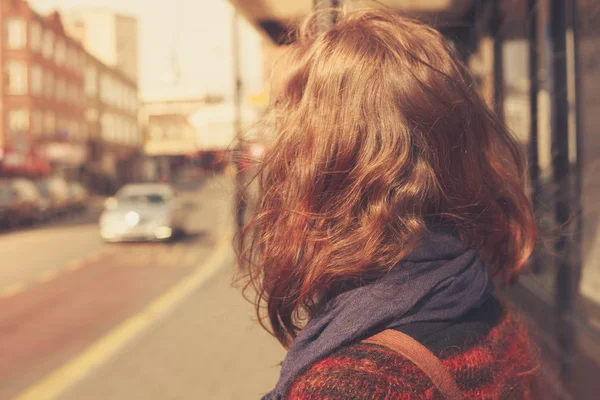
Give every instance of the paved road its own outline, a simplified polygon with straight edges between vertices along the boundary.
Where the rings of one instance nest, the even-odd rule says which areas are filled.
[[[96,216],[91,213],[53,226],[0,235],[0,248],[4,260],[0,281],[0,288],[5,289],[19,282],[26,282],[19,290],[0,294],[0,399],[9,399],[41,388],[41,395],[34,394],[33,399],[52,398],[43,394],[44,388],[61,386],[60,394],[66,399],[133,399],[198,398],[222,399],[255,398],[274,383],[283,350],[251,320],[252,308],[230,284],[234,261],[231,250],[221,245],[231,239],[225,236],[231,229],[231,190],[226,177],[209,181],[200,189],[187,191],[190,200],[199,206],[188,218],[190,235],[182,241],[166,244],[103,245],[97,238]],[[75,374],[64,373],[65,368],[78,362],[109,337],[113,344],[124,338],[110,358],[100,353]],[[121,333],[121,327],[137,321],[156,320],[127,339]],[[195,287],[187,284],[208,266],[215,253],[222,255],[211,268],[211,275]],[[180,300],[164,307],[159,320],[154,313],[156,302],[179,296]],[[188,287],[185,297],[179,295],[180,287]]]
[[[3,265],[0,269],[0,292],[26,284],[31,284],[36,280],[73,262],[77,262],[102,250],[104,245],[99,238],[97,224],[100,209],[99,205],[95,205],[85,213],[65,218],[61,221],[47,225],[18,231],[6,232],[0,235],[0,254],[2,254]],[[72,238],[77,238],[75,246]]]

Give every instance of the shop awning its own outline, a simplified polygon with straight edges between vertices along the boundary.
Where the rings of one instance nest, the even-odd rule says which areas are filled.
[[[314,0],[230,0],[239,12],[252,23],[272,38],[275,42],[279,42],[286,36],[289,25],[309,14],[314,6]],[[440,22],[449,22],[461,19],[472,4],[474,0],[380,0],[380,3],[394,10],[422,19]],[[351,2],[352,7],[373,6],[378,3],[372,2],[361,2],[356,0]]]

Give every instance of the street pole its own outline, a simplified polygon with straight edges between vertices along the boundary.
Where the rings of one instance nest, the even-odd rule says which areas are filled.
[[[235,178],[236,184],[235,193],[235,207],[236,213],[235,218],[238,229],[242,228],[244,224],[244,219],[247,203],[243,194],[244,186],[245,182],[241,165],[241,154],[243,147],[240,142],[241,138],[241,114],[242,92],[242,83],[240,63],[239,26],[239,19],[237,11],[234,10],[232,21],[232,53],[234,86],[233,101],[233,126],[236,139],[236,144],[234,150],[233,159],[235,166]]]
[[[315,11],[321,11],[321,13],[318,17],[319,31],[322,32],[327,31],[336,21],[337,17],[334,11],[339,9],[342,4],[342,0],[313,0],[313,6]]]

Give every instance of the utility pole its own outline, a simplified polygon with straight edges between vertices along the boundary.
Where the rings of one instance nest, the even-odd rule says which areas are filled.
[[[319,31],[323,32],[329,29],[336,21],[336,12],[342,4],[343,0],[313,0],[313,6],[316,11],[322,11],[321,15],[318,16]]]
[[[237,11],[234,10],[232,21],[232,53],[234,86],[233,101],[233,126],[236,137],[236,145],[234,149],[233,160],[235,167],[236,186],[235,191],[235,207],[236,213],[235,218],[238,229],[242,228],[244,224],[244,218],[247,206],[247,202],[243,195],[243,189],[245,184],[244,175],[241,164],[241,154],[243,147],[240,142],[241,128],[242,83],[240,63],[239,24],[239,17]]]

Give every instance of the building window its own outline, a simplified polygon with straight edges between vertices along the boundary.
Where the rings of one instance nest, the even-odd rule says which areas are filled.
[[[42,31],[39,22],[33,21],[30,25],[29,45],[31,50],[35,52],[39,52],[42,46]]]
[[[43,51],[43,56],[46,58],[50,58],[52,55],[54,51],[54,34],[51,30],[46,30],[44,34]]]
[[[26,109],[15,109],[9,111],[8,118],[8,127],[10,132],[16,133],[20,133],[25,132],[29,130],[29,111]]]
[[[31,121],[31,130],[32,134],[38,136],[42,134],[44,128],[43,127],[43,115],[41,111],[37,110],[33,110],[32,112]]]
[[[104,140],[108,142],[112,141],[114,137],[114,121],[113,117],[109,114],[104,114],[101,118],[101,131],[102,129],[101,135]]]
[[[46,133],[46,134],[50,135],[54,134],[56,127],[56,122],[54,113],[52,111],[48,111],[45,113],[44,120],[44,129]]]
[[[92,66],[87,66],[85,74],[85,91],[88,96],[92,97],[97,95],[98,88],[97,79],[97,69]]]
[[[600,128],[599,124],[600,116],[600,86],[598,85],[600,77],[600,16],[597,2],[581,1],[577,3],[577,33],[574,38],[574,43],[567,41],[570,48],[576,47],[579,64],[578,70],[580,83],[579,88],[579,127],[575,126],[573,132],[577,129],[581,132],[581,138],[583,145],[581,150],[582,172],[581,180],[582,184],[581,201],[582,241],[581,245],[582,263],[582,272],[579,290],[583,298],[582,305],[587,305],[582,312],[587,318],[591,326],[600,332],[600,325],[597,312],[600,308],[600,207],[598,200],[600,164]],[[576,215],[577,210],[572,211]]]
[[[9,94],[18,95],[22,95],[27,93],[28,87],[28,71],[27,67],[25,63],[20,61],[9,61],[6,66],[7,70],[7,74],[8,82],[7,89]]]
[[[33,65],[31,68],[31,91],[32,95],[38,96],[43,93],[43,71],[41,65]]]
[[[55,89],[56,95],[56,99],[61,102],[65,101],[67,95],[66,82],[62,79],[57,79],[56,84],[56,91]]]
[[[102,74],[101,76],[100,93],[100,97],[103,103],[109,103],[110,82],[110,78],[106,74]]]
[[[50,98],[54,97],[54,89],[55,91],[54,82],[54,76],[52,72],[50,71],[46,71],[44,75],[44,93],[45,97]]]
[[[6,48],[16,50],[25,48],[26,44],[26,23],[24,19],[18,18],[8,18],[5,22],[5,44]]]
[[[64,40],[58,39],[56,42],[56,46],[54,54],[55,58],[55,62],[58,66],[62,66],[64,64],[66,55],[66,51],[65,44]]]

